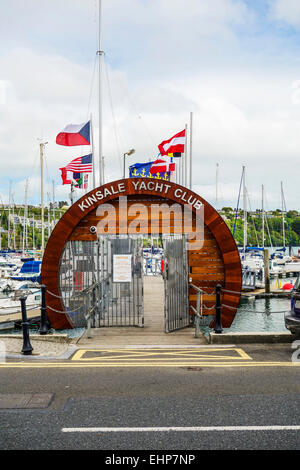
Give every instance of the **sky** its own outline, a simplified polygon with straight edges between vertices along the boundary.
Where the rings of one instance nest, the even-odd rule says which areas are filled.
[[[105,167],[105,182],[122,178],[124,153],[134,147],[135,153],[125,159],[128,164],[153,160],[158,156],[158,144],[187,127],[190,133],[190,112],[193,116],[193,168],[192,189],[218,209],[224,206],[236,207],[243,165],[245,169],[249,208],[253,210],[262,206],[262,184],[265,193],[264,205],[267,210],[281,208],[281,181],[283,186],[286,208],[300,210],[300,2],[296,0],[162,0],[102,0],[102,15],[99,27],[98,0],[2,0],[0,22],[0,202],[8,203],[10,186],[13,201],[17,204],[24,204],[26,183],[28,204],[38,204],[40,200],[40,143],[45,141],[44,172],[45,202],[62,200],[69,200],[70,186],[62,184],[59,168],[68,164],[74,158],[91,152],[89,147],[63,147],[55,143],[56,136],[67,124],[84,123],[92,117],[96,178],[98,184],[99,101],[99,28],[101,35],[103,55],[101,64],[102,144]],[[85,194],[77,188],[75,199]],[[218,164],[218,185],[215,177]]]

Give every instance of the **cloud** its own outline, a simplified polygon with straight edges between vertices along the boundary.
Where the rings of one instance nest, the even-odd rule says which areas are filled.
[[[209,2],[194,0],[153,0],[146,2],[139,0],[122,0],[103,0],[102,5],[104,63],[102,71],[103,85],[103,150],[106,180],[118,179],[122,173],[123,155],[130,148],[135,148],[135,154],[127,159],[127,164],[146,161],[157,156],[159,143],[182,129],[189,121],[191,110],[194,118],[193,135],[193,182],[205,198],[214,199],[215,164],[219,161],[224,197],[235,204],[242,165],[246,165],[248,184],[253,206],[260,206],[260,187],[263,182],[270,193],[269,200],[276,201],[282,179],[287,185],[286,201],[289,207],[300,208],[297,177],[300,140],[299,69],[290,49],[282,46],[281,28],[272,29],[272,34],[257,33],[258,11],[251,2],[228,0],[213,0]],[[91,90],[97,40],[97,1],[91,0],[41,1],[36,9],[37,0],[20,1],[12,0],[4,5],[0,25],[0,153],[2,161],[1,193],[7,192],[9,180],[14,182],[16,200],[24,202],[24,180],[31,177],[30,199],[39,202],[39,138],[49,141],[45,151],[45,185],[51,193],[54,179],[57,197],[67,200],[70,187],[61,185],[59,168],[88,149],[84,148],[68,148],[55,145],[55,136],[66,124],[83,122],[93,115],[96,168],[98,177],[98,142],[99,138],[97,66]],[[283,4],[289,3],[296,16],[295,3],[272,1],[272,14],[284,20]]]
[[[298,0],[270,0],[269,3],[270,13],[270,18],[275,21],[281,22],[291,26],[298,30],[300,27],[300,4]]]

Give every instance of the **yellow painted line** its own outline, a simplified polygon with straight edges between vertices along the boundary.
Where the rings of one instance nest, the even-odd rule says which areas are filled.
[[[184,359],[195,360],[204,359],[215,360],[213,359],[234,360],[253,360],[246,352],[239,348],[223,348],[201,349],[179,350],[181,349],[167,351],[159,349],[153,349],[154,352],[147,351],[140,349],[129,350],[127,349],[82,349],[77,351],[72,358],[72,361],[83,361],[88,362],[95,361],[110,361],[119,360],[123,361],[125,359],[136,360],[138,359],[144,361],[164,361],[166,356],[175,356],[173,361],[180,360],[180,355]],[[224,351],[232,351],[238,354],[238,356],[226,355],[215,355],[209,353],[213,352],[220,352],[224,353]],[[106,353],[106,356],[97,356],[84,358],[83,356],[87,353]],[[169,358],[168,360],[173,360],[173,358]]]
[[[76,363],[72,362],[64,363],[25,363],[4,363],[0,364],[0,369],[17,368],[103,368],[112,367],[110,368],[136,367],[194,367],[196,366],[201,367],[250,367],[295,367],[300,366],[300,362],[253,362],[228,362],[224,363],[210,362],[192,362],[183,363],[185,362],[176,363],[172,362],[156,363],[104,363]]]

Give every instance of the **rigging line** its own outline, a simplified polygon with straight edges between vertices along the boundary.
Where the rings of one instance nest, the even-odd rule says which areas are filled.
[[[268,217],[265,217],[265,220],[268,234],[269,238],[269,240],[271,248],[273,248],[272,240],[269,228],[268,219]],[[265,195],[265,201],[266,199],[266,193]],[[268,206],[266,203],[267,207],[268,209]]]
[[[268,219],[268,217],[265,217],[266,224],[269,238],[271,248],[273,248],[272,240],[269,228]],[[267,209],[267,213],[268,211],[268,207],[267,196],[265,193],[265,201],[266,201],[265,205]],[[270,221],[271,223],[271,218]]]
[[[113,102],[112,98],[111,85],[109,77],[107,64],[106,60],[103,60],[107,82],[108,86],[109,98],[111,109],[114,127],[114,131],[116,143],[117,151],[117,158],[119,163],[120,169],[120,171],[122,171],[120,158],[121,154],[119,143],[119,140],[117,131],[117,127],[114,109]]]
[[[285,212],[288,228],[290,242],[290,246],[292,246],[292,242],[291,238],[290,227],[287,215],[287,211],[285,197],[284,193],[282,190],[282,195],[283,201]]]
[[[137,110],[135,106],[130,97],[129,92],[127,87],[123,85],[121,85],[122,87],[122,89],[127,98],[129,104],[133,112],[144,127],[145,130],[151,144],[151,146],[157,147],[157,143],[156,141],[151,134],[148,127],[145,122],[141,115]]]
[[[244,173],[244,167],[242,171],[242,175],[241,177],[239,190],[238,197],[237,205],[236,210],[234,225],[233,230],[233,238],[234,238],[236,226],[238,212],[239,206],[240,197],[241,189]]]
[[[87,119],[89,118],[90,112],[91,102],[94,85],[95,78],[95,74],[97,61],[97,54],[96,52],[95,56],[93,69],[91,82],[89,96],[88,100],[87,115]]]
[[[259,243],[256,229],[254,218],[251,216],[252,221],[254,229],[257,244],[259,247]],[[246,189],[246,193],[249,205],[250,213],[252,212],[252,211],[249,195],[247,188]]]

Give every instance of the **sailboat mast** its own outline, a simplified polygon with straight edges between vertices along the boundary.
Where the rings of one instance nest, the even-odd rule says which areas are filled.
[[[9,188],[9,199],[8,216],[8,241],[7,245],[8,251],[10,248],[10,220],[11,204],[11,183],[10,181]]]
[[[247,202],[246,191],[245,172],[245,166],[243,166],[243,199],[244,217],[244,253],[246,252],[247,240]]]
[[[283,189],[283,185],[281,181],[281,193],[282,209],[282,227],[283,243],[283,247],[285,247],[285,228],[284,211],[284,204]]]
[[[264,232],[265,231],[264,228],[265,213],[264,212],[264,185],[262,185],[262,247],[264,248],[265,237]]]
[[[55,193],[54,184],[54,180],[52,180],[52,194],[53,206],[52,210],[53,208],[53,229],[54,227],[56,222],[55,219]]]
[[[13,223],[13,247],[14,251],[16,248],[16,244],[15,229],[15,222],[14,205],[14,200],[12,196],[12,207]]]
[[[44,198],[43,177],[43,164],[44,152],[44,148],[47,143],[48,142],[44,143],[40,143],[40,160],[41,180],[41,229],[42,233],[41,246],[41,253],[43,257],[44,251],[45,242],[44,225]]]
[[[28,179],[26,179],[25,188],[25,203],[24,208],[23,227],[23,245],[22,250],[24,254],[25,250],[26,248],[27,250],[27,201],[28,183]]]
[[[32,231],[33,229],[32,234],[32,247],[34,251],[35,249],[35,222],[34,215],[33,213],[32,227],[33,227]]]

